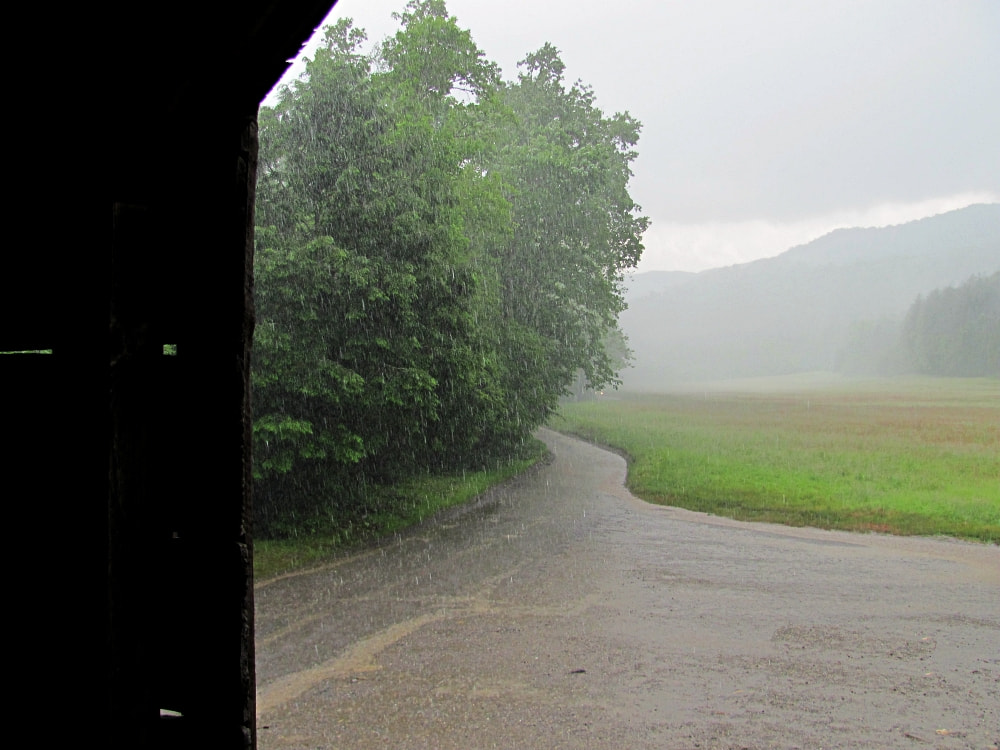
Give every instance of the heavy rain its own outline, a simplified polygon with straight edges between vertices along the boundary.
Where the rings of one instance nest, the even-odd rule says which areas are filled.
[[[523,8],[516,26],[480,4],[439,0],[359,4],[340,2],[259,112],[253,363],[257,729],[260,748],[373,747],[480,748],[909,747],[914,743],[996,749],[1000,741],[1000,155],[999,85],[993,66],[1000,15],[988,2],[850,3],[834,12],[820,3],[775,4],[752,14],[740,3],[714,2],[687,8],[627,1],[613,19],[606,3]],[[938,65],[916,64],[933,49]]]

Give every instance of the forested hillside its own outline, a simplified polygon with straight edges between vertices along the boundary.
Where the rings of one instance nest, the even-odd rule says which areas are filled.
[[[397,15],[401,29],[369,56],[360,52],[365,35],[347,20],[325,30],[325,42],[307,65],[305,75],[260,112],[260,164],[256,211],[256,282],[257,324],[254,346],[254,436],[257,519],[266,534],[288,517],[307,518],[356,502],[366,486],[430,471],[451,471],[507,460],[549,414],[580,371],[595,389],[615,382],[620,357],[604,343],[614,339],[623,300],[623,273],[638,262],[646,220],[629,196],[628,185],[640,124],[627,114],[603,115],[586,85],[566,85],[558,51],[549,44],[525,56],[516,80],[506,82],[439,0],[417,0]]]
[[[909,309],[901,327],[899,344],[908,368],[923,374],[942,376],[979,376],[1000,377],[1000,271],[990,276],[974,276],[960,286],[937,289],[925,297],[921,295]]]
[[[623,374],[626,388],[650,389],[671,381],[776,375],[815,370],[881,373],[921,370],[923,366],[902,349],[901,328],[908,311],[921,294],[929,306],[933,290],[963,285],[976,275],[988,276],[1000,270],[1000,204],[978,205],[894,227],[840,230],[772,258],[683,277],[669,277],[669,287],[657,292],[629,295],[630,308],[620,318],[634,353],[634,367]],[[983,325],[995,332],[1000,323],[987,312]],[[631,286],[635,290],[651,287],[639,275]]]

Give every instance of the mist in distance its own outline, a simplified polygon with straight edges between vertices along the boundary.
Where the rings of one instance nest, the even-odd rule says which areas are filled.
[[[984,204],[888,228],[839,230],[773,258],[699,273],[657,272],[636,275],[629,288],[629,307],[619,319],[634,353],[633,366],[622,373],[625,390],[658,391],[694,381],[771,377],[822,371],[852,376],[926,375],[1000,377],[1000,204]]]

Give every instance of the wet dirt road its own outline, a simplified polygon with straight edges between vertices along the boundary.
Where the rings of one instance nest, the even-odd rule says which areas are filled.
[[[624,490],[625,463],[620,457],[551,431],[541,433],[556,459],[487,495],[471,507],[444,515],[382,547],[333,562],[321,569],[257,585],[258,744],[263,750],[297,748],[989,748],[1000,745],[1000,548],[945,540],[895,538],[744,523],[641,503]]]

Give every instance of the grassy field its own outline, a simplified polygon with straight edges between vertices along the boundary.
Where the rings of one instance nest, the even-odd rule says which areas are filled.
[[[834,378],[800,377],[691,387],[673,394],[618,395],[592,402],[565,405],[549,426],[623,451],[629,459],[629,489],[646,500],[747,520],[896,534],[945,535],[1000,544],[1000,380],[915,378],[856,381]]]

